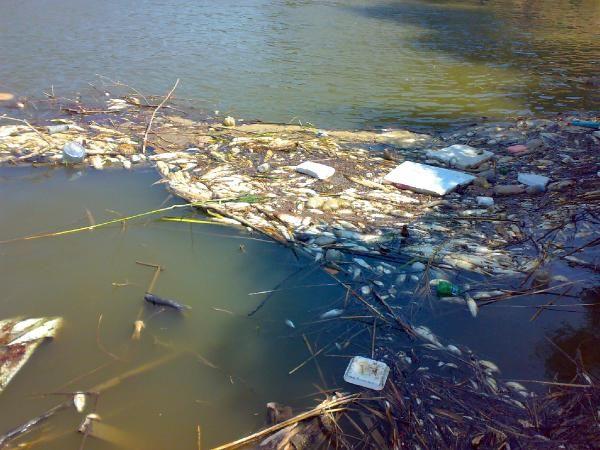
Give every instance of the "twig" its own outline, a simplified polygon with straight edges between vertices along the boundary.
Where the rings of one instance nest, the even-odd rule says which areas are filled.
[[[201,450],[202,446],[201,445],[201,429],[200,425],[197,425],[197,449],[200,450]]]
[[[315,362],[315,365],[317,369],[320,378],[323,385],[323,388],[327,389],[327,383],[326,383],[324,375],[318,362],[317,356],[313,351],[312,347],[308,339],[304,333],[302,336],[305,343],[309,351]]]
[[[162,101],[154,110],[152,114],[149,122],[144,134],[142,146],[142,154],[146,154],[146,148],[148,136],[154,119],[158,110],[162,107],[171,96],[175,90],[179,83],[179,79],[177,79],[174,85],[167,95]]]
[[[376,333],[377,317],[373,318],[373,330],[372,334],[371,351],[371,359],[374,359],[375,351],[375,347]]]
[[[96,340],[98,348],[103,352],[112,358],[119,361],[126,362],[125,360],[107,350],[102,344],[100,338],[100,327],[103,316],[103,314],[100,314],[98,320],[96,336]]]
[[[10,243],[14,242],[44,238],[49,237],[54,237],[66,235],[94,229],[118,223],[123,223],[138,218],[156,214],[174,209],[198,206],[202,206],[206,207],[206,204],[211,202],[210,200],[207,202],[195,202],[182,204],[178,204],[154,210],[136,214],[129,216],[111,220],[93,225],[55,232],[44,233],[0,241],[0,244]]]

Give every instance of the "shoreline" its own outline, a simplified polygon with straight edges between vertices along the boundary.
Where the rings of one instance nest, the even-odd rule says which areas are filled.
[[[460,294],[438,298],[476,317],[480,307],[540,289],[559,290],[571,281],[551,274],[553,265],[559,263],[587,271],[590,281],[600,270],[593,260],[585,260],[586,248],[565,236],[570,229],[587,224],[597,211],[600,196],[600,132],[567,124],[568,120],[529,119],[464,127],[435,136],[405,131],[345,131],[260,123],[234,126],[216,125],[164,114],[157,115],[150,131],[145,120],[149,115],[128,106],[119,117],[91,116],[69,122],[67,131],[48,134],[46,128],[23,122],[0,127],[0,164],[60,165],[63,144],[80,139],[87,151],[86,165],[100,170],[110,164],[132,170],[139,165],[156,167],[167,190],[219,218],[259,231],[295,251],[305,252],[345,289],[355,305],[374,318],[382,338],[390,336],[399,343],[374,342],[372,356],[393,366],[389,382],[408,390],[408,379],[424,388],[448,378],[448,369],[462,373],[464,379],[479,380],[468,392],[471,401],[494,397],[499,412],[511,410],[502,423],[520,431],[505,440],[514,443],[518,433],[526,435],[525,443],[542,445],[535,431],[516,425],[517,420],[529,420],[527,402],[541,401],[526,388],[500,379],[495,368],[477,358],[459,344],[444,343],[427,327],[410,323],[393,301],[399,296],[431,296],[438,280],[455,281],[467,273],[482,281],[473,287],[463,282]],[[385,182],[389,173],[405,161],[471,174],[470,183],[442,196],[420,193]],[[437,151],[459,143],[492,153],[474,167],[458,169],[456,159],[445,164],[425,151]],[[322,180],[297,172],[296,167],[309,160],[334,168],[336,173]],[[431,354],[443,365],[434,367],[426,383],[416,369],[409,378],[404,372]],[[550,178],[546,184],[529,186],[519,183],[518,173],[532,173]],[[471,423],[465,439],[489,433],[484,424]],[[445,443],[432,432],[413,424],[425,434],[430,445]],[[413,387],[418,395],[413,400],[426,416],[423,392]],[[435,395],[449,402],[458,393],[449,388]],[[493,198],[492,204],[481,205],[478,197]],[[146,134],[148,155],[140,154]],[[476,406],[490,415],[490,404]],[[449,418],[441,415],[437,432]],[[459,405],[445,406],[456,415]],[[428,399],[428,408],[438,407]],[[386,412],[383,401],[377,407]]]

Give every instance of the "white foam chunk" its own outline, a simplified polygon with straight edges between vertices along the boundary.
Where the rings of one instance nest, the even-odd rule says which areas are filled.
[[[518,182],[524,184],[528,186],[536,187],[538,186],[544,189],[550,180],[548,177],[540,175],[529,173],[518,173]]]
[[[459,186],[466,185],[472,182],[475,178],[474,176],[461,172],[408,161],[399,165],[384,177],[384,181],[395,185],[401,188],[423,193],[442,196],[454,190]]]
[[[326,179],[330,177],[335,173],[335,168],[318,163],[307,161],[296,167],[296,171],[322,180]]]
[[[428,150],[426,154],[429,157],[445,163],[453,167],[464,169],[476,167],[492,158],[493,153],[488,151],[475,148],[467,145],[460,144],[456,144],[439,150]]]

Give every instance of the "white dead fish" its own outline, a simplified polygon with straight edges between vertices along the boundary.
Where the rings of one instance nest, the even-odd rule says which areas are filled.
[[[510,389],[519,392],[525,392],[528,390],[523,385],[517,382],[509,381],[511,382],[506,382],[505,385]]]
[[[466,296],[466,300],[467,306],[471,314],[474,318],[476,318],[478,314],[478,306],[473,298],[471,297],[467,294]]]
[[[451,344],[446,347],[448,351],[449,351],[454,354],[459,356],[463,354],[462,353],[459,348]]]
[[[73,398],[73,402],[76,409],[79,413],[82,413],[85,408],[86,402],[86,394],[85,394],[81,392],[76,392]]]
[[[440,342],[437,338],[431,331],[430,329],[424,326],[419,326],[414,328],[415,333],[420,337],[425,340],[437,347],[439,348],[443,346],[441,344]]]
[[[353,261],[359,265],[366,269],[371,269],[371,267],[364,259],[358,258],[354,258]]]
[[[320,317],[320,319],[325,319],[334,318],[340,316],[344,313],[344,310],[342,309],[333,309],[323,313]]]
[[[134,323],[134,330],[132,334],[131,339],[135,340],[139,340],[141,336],[141,333],[145,326],[144,322],[141,320],[136,320]]]
[[[486,377],[485,381],[487,385],[491,388],[493,392],[497,392],[498,390],[497,384],[495,379],[491,377]]]
[[[501,371],[500,370],[497,365],[490,361],[484,360],[479,360],[479,364],[484,367],[492,371],[492,372],[496,372],[498,373]]]
[[[294,323],[291,320],[287,319],[286,318],[285,323],[286,325],[291,328],[294,329],[296,328]]]

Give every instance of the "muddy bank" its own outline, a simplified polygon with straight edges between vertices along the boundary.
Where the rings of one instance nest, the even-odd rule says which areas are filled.
[[[365,403],[380,412],[382,421],[374,423],[362,418],[363,429],[378,428],[365,443],[387,447],[407,443],[445,446],[454,441],[497,447],[505,442],[538,445],[590,439],[581,431],[594,417],[593,408],[579,409],[580,401],[597,399],[596,380],[583,363],[577,365],[577,379],[555,389],[573,389],[578,400],[563,406],[578,422],[578,437],[565,432],[556,413],[537,420],[532,404],[556,409],[561,397],[545,398],[518,382],[504,380],[494,362],[480,360],[460,343],[443,342],[433,331],[412,320],[410,309],[394,302],[400,295],[452,304],[477,318],[479,308],[529,293],[546,291],[554,302],[593,286],[597,272],[598,206],[599,192],[597,131],[569,124],[573,118],[552,121],[535,119],[471,126],[447,134],[427,135],[401,130],[375,132],[327,131],[298,126],[263,124],[228,126],[194,122],[178,117],[159,114],[148,128],[149,115],[132,107],[111,116],[91,114],[66,124],[68,129],[50,134],[41,124],[16,123],[0,129],[0,155],[5,164],[61,164],[61,148],[67,141],[80,140],[88,153],[85,163],[99,169],[117,165],[132,168],[139,164],[154,164],[168,190],[225,220],[259,230],[297,251],[308,252],[349,294],[322,319],[329,327],[350,319],[372,333],[372,346],[364,355],[387,362],[393,371],[384,395],[388,402]],[[454,170],[471,175],[470,182],[441,197],[401,188],[384,180],[391,171],[405,161]],[[443,163],[434,151],[456,144],[471,145],[483,162],[458,170],[459,158]],[[323,181],[296,171],[307,160],[336,170]],[[583,281],[568,278],[554,270],[555,264],[578,266],[587,274]],[[525,184],[527,173],[549,178],[545,182]],[[439,291],[440,279],[453,283],[457,290]],[[330,345],[343,352],[345,338]],[[140,153],[146,135],[146,154]],[[261,302],[251,314],[260,314]]]

